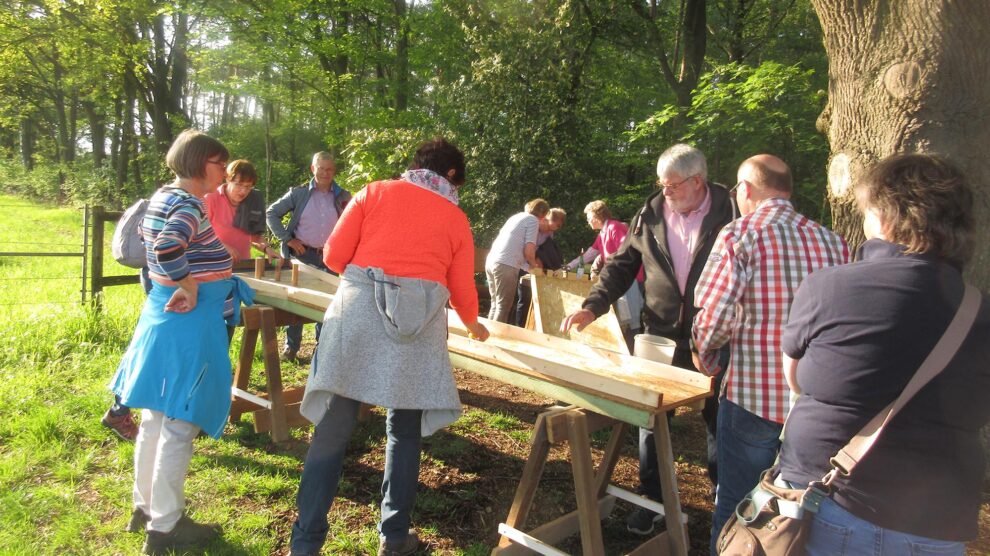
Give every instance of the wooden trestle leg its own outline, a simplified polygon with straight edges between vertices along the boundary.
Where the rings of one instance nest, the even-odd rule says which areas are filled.
[[[272,440],[276,442],[282,442],[289,439],[288,427],[283,396],[277,334],[275,322],[275,310],[270,307],[263,307],[259,308],[261,318],[261,331],[263,347],[266,382],[268,397],[271,403],[271,432]]]
[[[289,440],[289,427],[305,424],[305,420],[298,414],[298,405],[303,393],[303,388],[283,390],[277,335],[277,327],[289,324],[299,324],[312,321],[279,309],[262,305],[256,305],[242,309],[243,338],[233,381],[234,395],[230,412],[230,421],[237,421],[246,413],[254,413],[256,432],[270,431],[274,442]],[[267,392],[259,394],[253,394],[247,391],[250,383],[251,368],[260,335],[261,340]]]
[[[671,440],[666,412],[659,412],[654,419],[654,434],[661,487],[664,502],[665,518],[671,553],[677,555],[687,555],[688,549],[687,526],[684,522],[677,485],[677,479]]]
[[[629,428],[627,424],[586,410],[570,407],[548,411],[537,417],[531,449],[507,519],[498,529],[503,535],[492,556],[513,556],[537,552],[554,555],[565,554],[551,546],[576,533],[580,533],[583,556],[601,556],[605,554],[601,520],[611,512],[617,498],[608,492],[617,492],[609,484],[620,454],[624,436]],[[536,491],[552,444],[568,443],[578,509],[527,532],[522,531],[535,498]],[[629,553],[637,555],[673,554],[683,556],[687,555],[687,538],[678,496],[674,463],[669,434],[666,428],[666,417],[662,412],[657,416],[655,428],[668,529]],[[611,426],[611,434],[598,468],[593,467],[590,433]],[[670,527],[669,523],[676,523],[680,527]]]

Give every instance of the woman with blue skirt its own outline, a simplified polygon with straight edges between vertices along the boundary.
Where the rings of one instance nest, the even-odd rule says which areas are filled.
[[[196,523],[184,513],[184,483],[192,454],[192,443],[201,430],[216,438],[221,435],[230,407],[231,368],[224,317],[225,303],[238,307],[242,297],[250,297],[250,290],[232,275],[232,257],[209,224],[201,197],[224,181],[228,150],[218,141],[198,131],[186,130],[176,138],[165,158],[176,179],[153,194],[141,227],[152,286],[131,342],[110,386],[126,406],[144,408],[135,448],[135,478],[133,490],[133,509],[128,531],[148,531],[142,552],[155,555],[204,546],[218,536],[220,527]]]

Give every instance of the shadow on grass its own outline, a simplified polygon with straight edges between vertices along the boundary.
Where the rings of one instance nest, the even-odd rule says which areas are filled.
[[[462,389],[458,389],[459,396],[462,404],[478,408],[483,408],[487,411],[495,411],[512,416],[533,426],[538,415],[547,410],[548,405],[528,403],[506,399],[502,397],[481,394]]]
[[[498,541],[497,526],[506,518],[529,451],[530,444],[513,439],[512,434],[519,431],[492,428],[490,416],[510,415],[516,419],[515,428],[530,431],[536,416],[546,408],[536,404],[508,405],[504,399],[461,391],[461,397],[470,413],[481,411],[490,417],[476,421],[468,418],[423,440],[423,453],[413,525],[445,553],[451,548],[471,548],[472,554],[482,546],[493,547]],[[373,532],[377,522],[384,463],[385,416],[377,409],[369,419],[358,424],[349,444],[338,495],[330,514],[331,524],[357,537]],[[249,422],[234,424],[225,438],[250,449],[294,458],[299,464],[272,464],[251,460],[250,456],[212,455],[214,465],[236,469],[251,468],[259,475],[281,475],[298,481],[309,444],[297,434],[289,443],[273,444],[267,434],[254,433]],[[575,509],[573,477],[568,456],[555,450],[555,457],[546,463],[526,529],[548,522]],[[620,502],[609,518],[603,519],[603,530],[609,554],[635,547],[642,539],[634,537],[625,530],[624,520],[631,507]],[[683,508],[691,517],[692,553],[699,553],[707,545],[708,509],[695,506],[682,495]],[[674,434],[703,434],[699,415],[687,414],[671,421]],[[637,449],[637,429],[633,426],[624,440],[623,454],[634,459]],[[703,465],[704,451],[694,447],[678,451],[679,459]],[[581,553],[580,540],[575,537],[557,546],[572,553]],[[598,451],[607,439],[599,433],[592,444]],[[281,529],[287,544],[287,526]]]

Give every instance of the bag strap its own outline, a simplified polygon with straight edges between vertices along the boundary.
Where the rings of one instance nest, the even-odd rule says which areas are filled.
[[[859,431],[848,444],[829,460],[834,468],[823,479],[824,485],[829,485],[838,473],[847,477],[859,462],[872,447],[887,424],[907,403],[917,392],[946,367],[955,355],[968,334],[975,320],[982,301],[979,290],[971,285],[966,284],[963,298],[954,317],[938,342],[897,399],[880,412]]]

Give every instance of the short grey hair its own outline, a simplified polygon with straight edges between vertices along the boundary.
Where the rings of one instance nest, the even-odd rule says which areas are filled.
[[[661,179],[670,174],[675,173],[684,179],[696,175],[700,176],[703,180],[707,180],[707,164],[705,156],[700,150],[685,144],[675,144],[663,152],[660,156],[657,163],[657,176]]]
[[[335,157],[330,153],[326,151],[321,151],[314,154],[312,159],[311,166],[316,167],[318,160],[328,160],[335,164]]]

